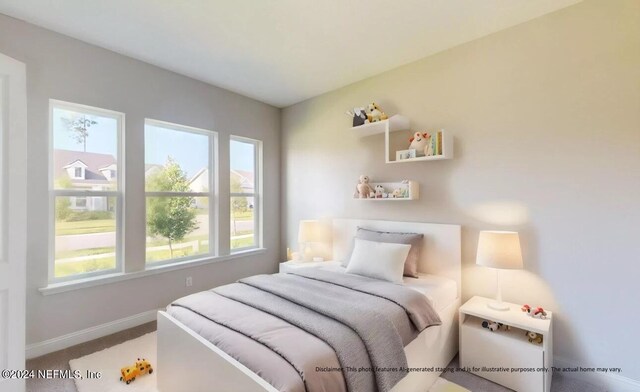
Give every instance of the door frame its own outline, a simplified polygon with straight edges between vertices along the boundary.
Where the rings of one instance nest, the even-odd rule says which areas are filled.
[[[0,257],[0,269],[5,271],[0,276],[0,329],[0,368],[19,370],[25,368],[26,300],[26,279],[27,159],[27,112],[26,67],[24,63],[0,53],[0,88],[2,88],[0,100]],[[24,380],[11,379],[7,380],[0,379],[0,389],[9,392],[25,391]]]

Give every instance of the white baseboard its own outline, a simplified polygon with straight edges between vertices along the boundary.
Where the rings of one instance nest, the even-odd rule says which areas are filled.
[[[589,373],[563,372],[562,375],[568,377],[580,379],[595,385],[603,387],[606,391],[617,392],[640,392],[640,381],[616,374],[610,373]],[[554,355],[554,367],[559,368],[580,366],[574,362]]]
[[[92,327],[79,331],[26,346],[26,358],[29,359],[41,356],[105,336],[149,322],[156,320],[158,310],[153,310]]]

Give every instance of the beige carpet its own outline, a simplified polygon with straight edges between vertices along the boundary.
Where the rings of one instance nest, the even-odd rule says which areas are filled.
[[[129,386],[120,380],[120,368],[134,364],[137,358],[146,358],[154,367],[157,363],[156,338],[157,333],[153,332],[94,353],[69,361],[70,368],[75,371],[79,371],[83,378],[74,380],[78,392],[156,392],[156,372],[138,377]],[[86,378],[87,371],[101,373],[101,378],[97,379]]]
[[[152,332],[142,336],[91,354],[69,361],[70,368],[83,374],[83,379],[76,379],[75,382],[78,392],[156,392],[156,372],[139,377],[129,385],[119,380],[121,367],[132,365],[137,358],[146,358],[154,367],[156,364],[157,352],[156,333]],[[429,392],[472,392],[440,377],[430,388]],[[87,371],[101,372],[101,378],[97,379],[86,378]]]

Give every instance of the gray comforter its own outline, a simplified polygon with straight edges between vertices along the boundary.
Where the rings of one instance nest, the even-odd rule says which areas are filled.
[[[258,275],[205,292],[198,293],[178,300],[168,307],[169,313],[237,359],[280,390],[318,392],[331,391],[389,391],[406,373],[407,364],[404,347],[428,326],[440,324],[440,319],[424,295],[399,285],[359,276],[315,269],[301,269],[291,274]],[[277,360],[256,360],[256,355],[267,349],[273,352]],[[286,374],[292,375],[292,368],[298,376],[298,384],[286,378]],[[231,345],[229,340],[235,340],[237,344]]]

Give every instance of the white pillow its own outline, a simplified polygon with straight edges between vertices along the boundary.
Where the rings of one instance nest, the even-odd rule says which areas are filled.
[[[404,267],[404,263],[411,248],[411,244],[404,244],[377,242],[355,238],[354,248],[348,265],[346,269],[347,273],[355,274],[392,282],[397,283],[402,283]]]

